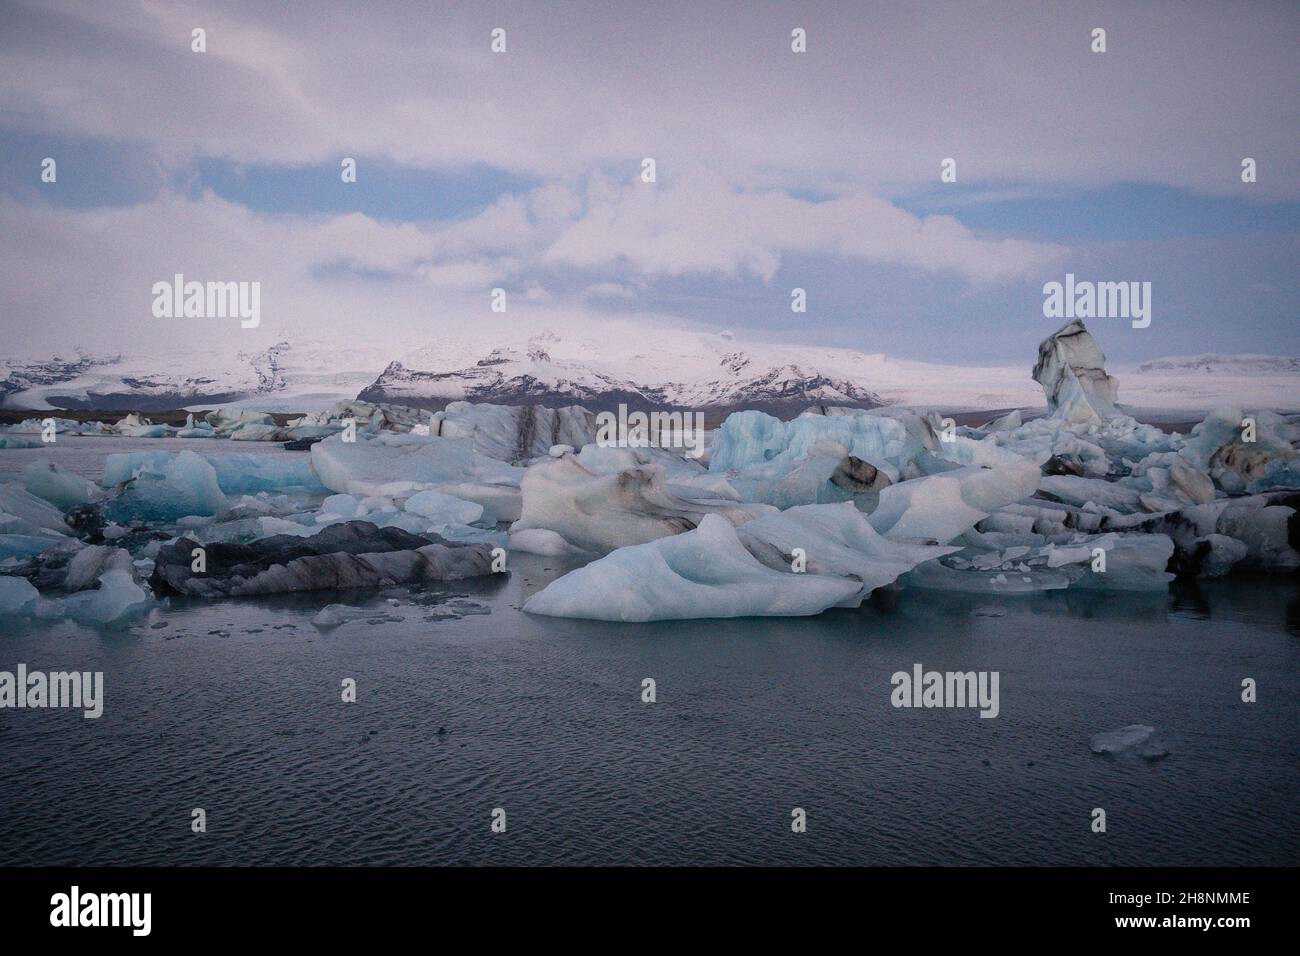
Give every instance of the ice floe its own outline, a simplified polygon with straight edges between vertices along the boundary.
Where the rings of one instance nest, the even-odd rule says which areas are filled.
[[[575,455],[566,454],[559,458],[547,458],[530,467],[523,476],[521,517],[511,525],[511,533],[542,529],[553,532],[574,548],[597,555],[688,531],[698,526],[705,515],[715,514],[735,525],[776,509],[762,504],[746,504],[705,495],[689,498],[679,496],[669,489],[665,468],[658,464],[647,464],[603,474],[587,469]]]

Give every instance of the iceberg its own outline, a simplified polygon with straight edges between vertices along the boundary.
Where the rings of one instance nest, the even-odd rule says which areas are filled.
[[[99,500],[104,494],[94,483],[65,469],[49,460],[31,462],[21,473],[21,481],[28,491],[63,510],[67,510]]]
[[[1033,495],[1041,479],[1038,469],[1029,464],[1016,468],[987,469],[974,466],[959,467],[939,474],[908,480],[881,490],[878,507],[869,516],[876,531],[894,540],[931,541],[945,545],[997,509]]]
[[[744,504],[716,498],[680,498],[668,490],[665,472],[661,465],[645,465],[610,474],[597,474],[584,467],[574,455],[567,454],[559,458],[546,458],[528,469],[521,482],[522,501],[521,516],[511,527],[512,534],[536,528],[555,532],[571,546],[595,554],[605,554],[615,549],[685,532],[697,527],[706,514],[718,514],[734,525],[775,509],[761,504]]]
[[[1104,367],[1105,357],[1081,321],[1076,319],[1069,322],[1040,344],[1038,360],[1032,372],[1033,378],[1043,386],[1046,396],[1049,416],[1074,423],[1097,422],[1119,414],[1115,406],[1118,388],[1117,381],[1106,373]]]
[[[741,542],[732,523],[716,514],[705,514],[695,530],[623,548],[559,578],[527,600],[523,609],[530,614],[623,622],[759,616],[808,616],[851,601],[861,590],[862,582],[851,578],[773,570],[753,557]]]
[[[850,503],[798,506],[779,513],[757,517],[740,526],[737,533],[741,542],[754,557],[775,570],[790,570],[795,550],[799,549],[805,558],[807,573],[851,578],[861,583],[858,591],[848,599],[846,606],[857,606],[875,589],[894,582],[902,574],[922,563],[959,550],[955,548],[918,545],[892,541],[878,534],[870,522]]]
[[[432,416],[433,433],[441,437],[468,440],[476,452],[504,462],[519,463],[547,455],[552,446],[565,444],[579,449],[596,439],[595,414],[580,406],[551,408],[540,405],[512,406],[454,401]]]
[[[33,494],[18,482],[0,483],[0,520],[10,533],[38,534],[44,532],[67,536],[70,530],[61,511],[51,503]]]
[[[254,454],[212,454],[204,457],[213,468],[221,491],[227,495],[254,494],[265,492],[292,494],[325,495],[329,492],[320,482],[312,469],[310,459],[276,455]]]
[[[1126,726],[1118,730],[1096,734],[1091,738],[1090,747],[1093,753],[1109,755],[1134,755],[1149,759],[1156,759],[1167,755],[1168,751],[1160,741],[1155,727],[1135,724]]]
[[[35,615],[40,597],[38,590],[23,577],[7,576],[0,576],[0,617],[21,617]]]
[[[520,481],[525,471],[477,452],[467,439],[378,432],[373,434],[357,433],[355,442],[343,442],[341,434],[324,439],[311,447],[311,465],[321,483],[331,491],[362,496],[411,494],[429,489],[479,504],[491,520],[512,520],[520,515]]]
[[[150,596],[136,581],[130,568],[128,555],[127,566],[107,570],[98,577],[99,587],[94,590],[88,590],[53,602],[58,612],[82,624],[110,627],[120,625],[146,612],[152,604]]]
[[[484,512],[483,506],[479,504],[436,491],[425,491],[414,494],[404,501],[404,510],[438,523],[470,525],[482,519]]]
[[[168,455],[160,464],[142,464],[131,471],[136,477],[130,480],[122,494],[108,503],[104,512],[111,520],[121,523],[136,521],[169,522],[190,515],[213,516],[228,508],[228,501],[218,482],[216,470],[205,458],[191,451],[183,451],[173,456]],[[106,473],[117,468],[118,464],[107,464]]]
[[[1286,471],[1293,471],[1300,456],[1293,443],[1300,441],[1300,429],[1273,412],[1259,411],[1247,414],[1238,409],[1224,408],[1215,411],[1192,429],[1180,451],[1181,455],[1199,469],[1208,473],[1214,484],[1229,494],[1243,494],[1269,477],[1271,468],[1275,479]],[[1252,441],[1246,441],[1248,418],[1254,422]]]
[[[478,544],[451,544],[436,536],[418,536],[393,527],[381,528],[368,521],[352,521],[327,527],[307,538],[279,535],[245,544],[216,543],[205,547],[206,570],[194,572],[191,557],[199,542],[183,537],[159,550],[151,580],[155,593],[215,598],[324,590],[385,587],[420,582],[457,580],[491,574],[491,547]]]

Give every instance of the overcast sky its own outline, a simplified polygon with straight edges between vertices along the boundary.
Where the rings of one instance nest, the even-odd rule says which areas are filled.
[[[1091,322],[1112,362],[1212,351],[1300,354],[1300,53],[1300,4],[1280,3],[739,3],[523,2],[84,2],[0,0],[0,307],[8,354],[242,342],[255,349],[287,337],[429,343],[444,335],[516,336],[535,328],[662,335],[678,328],[732,329],[738,338],[840,345],[936,362],[1025,362],[1057,322],[1042,316],[1043,283],[1073,272],[1082,280],[1152,282],[1152,325],[1142,330],[1114,318]],[[260,281],[263,325],[245,331],[226,319],[154,319],[150,287],[180,271],[187,279]],[[807,289],[808,313],[790,312],[791,288]],[[508,293],[507,315],[490,312],[491,288]],[[357,183],[340,181],[342,158],[357,159]],[[955,158],[957,182],[940,182],[941,160]],[[791,52],[793,28],[807,30],[807,53]],[[43,158],[57,160],[57,182],[41,182]],[[1256,160],[1258,181],[1242,183],[1242,158]],[[492,29],[506,30],[506,53],[491,52]],[[655,159],[657,182],[640,181],[643,158]],[[1095,27],[1106,29],[1106,53],[1090,51]],[[206,53],[191,51],[193,29],[206,31]]]

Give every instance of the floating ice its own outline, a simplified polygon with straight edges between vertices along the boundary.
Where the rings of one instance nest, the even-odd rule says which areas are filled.
[[[427,490],[433,490],[478,503],[496,520],[508,520],[519,513],[519,483],[523,471],[475,451],[471,443],[465,439],[382,432],[367,434],[358,432],[355,442],[345,442],[337,435],[312,445],[311,466],[324,486],[335,492],[362,495],[401,495]]]
[[[790,570],[796,548],[803,553],[807,572],[853,578],[860,582],[860,590],[848,600],[848,606],[856,606],[875,589],[895,581],[899,576],[922,562],[950,553],[959,549],[898,543],[882,537],[852,503],[795,506],[783,512],[761,516],[739,526],[738,536],[744,546],[764,564],[777,570]]]
[[[231,431],[226,437],[233,441],[286,441],[291,439],[288,431],[274,424],[246,423]]]
[[[587,552],[573,546],[557,533],[548,529],[536,528],[511,532],[509,536],[509,546],[511,550],[546,556],[570,557],[589,556]]]
[[[263,492],[314,494],[326,494],[327,490],[320,482],[312,469],[310,459],[258,454],[215,454],[204,456],[214,469],[220,489],[227,495],[252,494]]]
[[[95,501],[102,497],[102,491],[94,483],[47,460],[31,462],[21,473],[22,483],[29,492],[64,510]]]
[[[103,626],[119,625],[145,613],[153,603],[148,594],[135,580],[129,567],[108,570],[99,577],[99,587],[94,590],[85,591],[54,602],[59,612],[83,624]]]
[[[357,620],[376,621],[384,621],[399,620],[383,609],[369,609],[334,603],[327,605],[311,618],[311,623],[319,630],[325,631],[332,630],[348,622]]]
[[[551,447],[562,443],[578,448],[594,441],[596,434],[594,414],[581,406],[550,408],[539,405],[511,406],[456,401],[449,403],[443,411],[433,415],[433,424],[438,436],[468,440],[476,452],[506,462],[522,462],[548,454]]]
[[[1276,478],[1287,472],[1293,472],[1300,454],[1292,445],[1300,439],[1300,428],[1271,412],[1259,411],[1247,414],[1237,409],[1225,408],[1217,410],[1192,429],[1180,451],[1181,455],[1197,467],[1207,472],[1217,486],[1230,494],[1243,494],[1251,484],[1263,483],[1271,474]]]
[[[1127,725],[1119,730],[1095,734],[1090,740],[1090,749],[1097,754],[1120,755],[1130,754],[1150,759],[1166,756],[1168,752],[1158,738],[1156,729],[1150,725]]]
[[[894,540],[930,540],[944,545],[998,508],[1031,496],[1038,487],[1040,473],[1031,464],[1015,468],[988,469],[971,466],[957,468],[940,474],[910,480],[882,489],[878,506],[870,517],[873,528]]]
[[[39,533],[43,531],[65,536],[70,531],[62,512],[50,502],[33,494],[17,482],[0,484],[0,520],[11,519],[5,522],[7,530],[12,533]]]
[[[719,514],[735,525],[773,509],[761,504],[747,505],[714,498],[679,498],[669,491],[663,466],[646,465],[610,474],[596,474],[584,467],[575,456],[567,455],[559,459],[547,458],[527,469],[521,485],[523,499],[520,519],[511,526],[512,533],[536,528],[554,531],[575,548],[597,554],[692,530],[706,514]]]
[[[1102,420],[1116,415],[1117,382],[1104,371],[1104,355],[1082,323],[1074,319],[1040,344],[1038,361],[1033,371],[1033,378],[1042,385],[1046,394],[1049,415],[1071,422],[1090,422]]]
[[[710,472],[743,472],[750,467],[775,463],[789,470],[808,457],[825,449],[827,441],[841,446],[846,453],[882,469],[894,481],[899,477],[899,468],[926,447],[928,429],[921,417],[905,410],[875,410],[867,411],[827,409],[831,414],[806,413],[787,423],[759,411],[741,411],[728,416],[719,430],[713,444],[709,464]]]
[[[425,491],[417,493],[405,500],[404,510],[441,523],[469,525],[482,519],[484,510],[482,505],[436,491]]]
[[[218,437],[228,437],[237,430],[251,425],[272,426],[276,425],[273,416],[267,413],[238,409],[217,409],[206,413],[204,421],[213,430]]]
[[[190,451],[183,451],[173,457],[169,456],[159,465],[143,464],[132,470],[136,476],[120,496],[108,503],[106,513],[113,521],[124,522],[139,520],[162,522],[173,521],[188,515],[215,515],[228,507],[228,500],[219,485],[214,467],[204,458]],[[111,467],[116,474],[117,464],[106,465],[106,475]]]
[[[368,521],[354,521],[326,527],[310,537],[275,536],[244,544],[213,544],[206,547],[206,569],[200,574],[192,569],[192,552],[198,542],[183,537],[159,550],[151,582],[156,593],[176,593],[205,597],[245,596],[304,591],[378,587],[417,582],[455,580],[491,573],[491,549],[485,545],[450,545],[435,536],[417,536],[394,527],[380,528]]]
[[[732,523],[716,514],[705,514],[696,530],[620,549],[560,578],[527,600],[525,612],[553,616],[625,622],[754,616],[806,616],[852,601],[862,587],[860,580],[809,573],[801,574],[773,570],[755,559],[743,546]]]
[[[38,590],[24,578],[13,576],[0,576],[0,617],[13,617],[28,616],[35,613],[40,597]]]

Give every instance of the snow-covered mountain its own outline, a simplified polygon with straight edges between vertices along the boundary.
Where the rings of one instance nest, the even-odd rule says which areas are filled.
[[[161,354],[98,354],[77,350],[67,355],[32,360],[0,359],[0,408],[42,410],[56,408],[76,410],[153,411],[234,403],[257,405],[267,411],[304,411],[327,406],[342,398],[352,398],[371,381],[387,359],[387,352],[359,343],[324,342],[296,344],[281,342],[262,349],[222,353],[170,350]]]
[[[646,330],[634,335],[624,326],[604,337],[562,335],[549,331],[498,342],[445,339],[407,351],[362,341],[298,340],[227,354],[103,355],[78,352],[54,358],[0,361],[0,408],[41,410],[51,408],[149,411],[234,404],[264,411],[307,412],[353,397],[438,408],[453,400],[556,406],[581,402],[596,411],[624,403],[634,409],[673,408],[702,411],[714,419],[740,408],[754,408],[789,417],[814,404],[866,406],[906,404],[957,411],[1044,407],[1043,391],[1030,375],[1031,354],[1018,366],[974,367],[905,361],[856,350],[741,342],[730,333]],[[1225,405],[1300,409],[1300,358],[1254,355],[1202,356],[1153,360],[1131,369],[1109,369],[1120,380],[1119,403],[1135,408],[1198,412]]]
[[[677,408],[723,413],[744,407],[788,416],[816,403],[874,407],[886,402],[876,390],[872,372],[883,357],[844,350],[795,347],[740,347],[730,333],[710,334],[679,332],[630,341],[619,336],[604,342],[588,338],[568,338],[549,331],[486,351],[470,343],[441,342],[391,363],[361,395],[361,399],[438,407],[459,399],[509,404],[536,403],[551,405],[582,403],[597,409],[623,403],[634,409]]]

